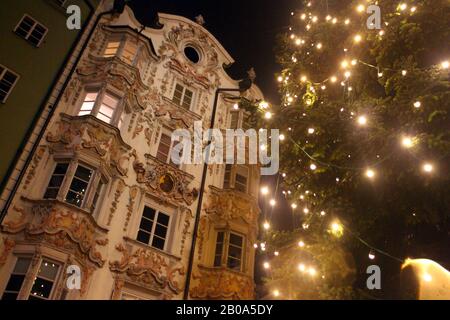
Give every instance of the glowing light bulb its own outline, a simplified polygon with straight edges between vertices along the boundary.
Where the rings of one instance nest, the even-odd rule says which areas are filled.
[[[266,230],[270,229],[270,224],[266,221],[265,223],[264,221],[263,228]]]
[[[341,67],[343,68],[347,68],[349,65],[348,61],[347,60],[343,60],[341,63]]]
[[[258,244],[255,243],[253,246],[256,250],[258,248]]]
[[[316,46],[318,50],[319,48],[319,51],[322,47],[322,43],[318,43]]]
[[[303,272],[306,270],[306,266],[303,264],[299,264],[298,267],[299,270]]]
[[[307,214],[309,213],[309,210],[306,206],[303,210],[304,213]]]
[[[355,59],[354,58],[351,62],[351,63],[354,67],[357,63],[357,60]]]
[[[422,168],[423,168],[423,169],[426,173],[430,173],[434,170],[433,165],[429,163],[425,163]]]
[[[414,104],[415,109],[416,108],[420,108],[421,106],[421,102],[420,101],[416,101]]]
[[[326,16],[326,21],[328,21],[332,19],[333,18],[329,15]]]
[[[335,24],[337,23],[337,18],[333,18],[332,23]]]
[[[345,77],[348,78],[351,76],[351,72],[350,71],[346,71],[344,74]]]
[[[362,36],[358,34],[354,36],[354,42],[357,43],[361,42],[362,38]]]
[[[297,204],[296,203],[292,203],[291,206],[292,209],[296,209],[297,208]]]
[[[235,110],[238,110],[239,108],[239,106],[236,102],[233,106],[234,111]]]
[[[263,266],[265,269],[269,269],[270,267],[270,266],[269,262],[265,262],[264,261]]]
[[[410,10],[412,13],[416,12],[417,8],[417,6],[416,8],[415,6],[410,9]]]
[[[406,76],[407,72],[407,70],[402,70],[402,76]]]
[[[303,248],[305,245],[306,244],[302,241],[299,241],[298,244],[299,247]]]
[[[331,233],[334,235],[338,237],[342,236],[343,232],[343,226],[338,222],[336,221],[331,224]]]
[[[370,260],[374,260],[375,258],[375,256],[371,251],[368,255],[368,256]]]
[[[272,207],[276,205],[276,201],[273,199],[271,199],[270,202],[270,204]]]
[[[273,290],[273,294],[275,297],[279,297],[280,293],[279,290]]]
[[[413,147],[414,143],[413,144],[413,139],[410,137],[407,136],[402,138],[402,146],[406,148],[409,148]]]
[[[301,39],[296,39],[295,42],[295,43],[298,47],[301,43]]]
[[[345,25],[349,25],[350,23],[350,19],[347,19],[344,21]]]
[[[371,179],[375,177],[375,172],[371,169],[367,169],[365,173],[365,174],[368,178],[372,178]]]
[[[318,21],[318,17],[316,16],[315,15],[312,19],[312,22],[315,23]]]
[[[266,112],[265,115],[266,120],[267,119],[271,119],[272,117],[272,113],[270,112]]]
[[[315,130],[314,128],[309,128],[308,130],[308,134],[314,134]]]
[[[302,76],[301,76],[300,80],[301,78],[301,82],[306,82],[307,81],[307,77],[304,75]]]
[[[266,101],[262,101],[259,103],[259,107],[262,109],[267,109],[269,107],[269,103]]]
[[[385,32],[384,30],[380,30],[379,33],[380,36],[382,36],[386,33]]]
[[[322,211],[320,212],[321,216],[325,216],[326,214],[326,212],[324,211]]]
[[[277,251],[275,251],[274,254],[275,256],[279,256],[279,252]]]
[[[405,3],[403,3],[399,5],[399,9],[402,11],[406,10],[407,8],[407,4]]]
[[[282,82],[283,81],[283,77],[282,76],[278,76],[277,80],[278,82]]]
[[[304,12],[303,14],[301,14],[300,18],[302,19],[300,20],[305,20],[306,19],[306,15]]]
[[[365,126],[367,124],[367,120],[366,116],[362,116],[364,115],[360,116],[359,116],[357,120],[358,124],[361,126]]]
[[[338,82],[337,81],[337,77],[336,76],[332,76],[330,79],[332,83]]]
[[[447,59],[447,61],[443,61],[441,64],[441,68],[445,69],[449,69],[450,65],[450,63]]]
[[[261,189],[261,193],[264,195],[267,195],[269,192],[269,188],[267,186],[263,186]]]
[[[310,267],[308,271],[308,272],[311,276],[315,276],[317,272],[315,269],[316,268]]]
[[[356,9],[358,13],[362,13],[365,9],[365,6],[363,4],[359,4],[356,8]]]
[[[315,169],[316,171],[317,167],[315,164],[311,164],[310,167],[310,169],[314,171]]]
[[[324,86],[323,84],[321,87],[322,90],[325,90],[326,88],[325,84]]]
[[[279,139],[280,141],[284,141],[285,139],[285,135],[284,134],[280,134]]]

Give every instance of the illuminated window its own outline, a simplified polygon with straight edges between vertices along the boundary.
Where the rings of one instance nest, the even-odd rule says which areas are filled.
[[[93,175],[93,171],[81,165],[78,165],[69,188],[69,190],[66,196],[65,201],[79,207],[81,207],[84,201],[89,184]]]
[[[29,296],[29,300],[46,300],[50,299],[55,286],[55,283],[59,273],[60,265],[52,262],[48,260],[42,260],[37,274],[34,280],[32,288]]]
[[[7,285],[2,297],[2,300],[16,300],[20,292],[31,262],[31,258],[19,257],[13,270],[8,281]]]
[[[246,193],[248,192],[248,184],[249,170],[247,166],[241,165],[236,165],[234,166],[230,164],[226,164],[225,169],[223,189],[227,189],[232,188],[241,192]]]
[[[123,114],[120,115],[119,119],[115,121],[115,114],[118,109],[120,99],[113,95],[107,92],[92,91],[86,93],[83,102],[77,116],[81,116],[90,114],[103,121],[107,123],[112,125],[116,122],[119,127],[123,124]]]
[[[103,56],[107,58],[113,57],[116,56],[117,53],[120,47],[121,42],[118,40],[112,40],[107,43]]]

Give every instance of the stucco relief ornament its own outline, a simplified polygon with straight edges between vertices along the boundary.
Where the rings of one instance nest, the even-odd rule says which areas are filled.
[[[205,22],[204,18],[201,14],[195,17],[195,19],[196,23],[202,26],[206,23]]]
[[[184,203],[190,205],[195,201],[198,195],[198,192],[196,188],[189,189],[189,185],[193,178],[182,171],[167,164],[161,162],[150,155],[146,154],[147,161],[145,165],[138,160],[136,152],[133,150],[132,155],[135,159],[133,163],[133,167],[136,174],[137,182],[145,185],[150,192],[158,194],[163,197],[161,198],[173,200],[180,203]]]
[[[111,271],[124,274],[133,280],[138,281],[147,285],[157,284],[161,289],[168,288],[173,292],[178,293],[181,291],[176,274],[181,276],[185,274],[184,267],[176,263],[171,263],[168,259],[153,251],[140,248],[133,252],[131,251],[132,249],[124,244],[116,244],[116,250],[122,254],[121,260],[111,261],[109,265]]]

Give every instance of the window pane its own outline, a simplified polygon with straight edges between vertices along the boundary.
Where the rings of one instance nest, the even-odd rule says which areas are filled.
[[[78,166],[66,197],[66,201],[77,206],[81,207],[89,184],[89,182],[92,176],[92,170],[91,170],[79,165]]]
[[[180,105],[182,99],[183,93],[184,88],[181,85],[177,84],[175,90],[173,100],[176,104]]]
[[[41,277],[42,277],[48,280],[55,280],[58,272],[59,266],[60,265],[55,264],[55,263],[44,260],[41,264],[41,266],[38,272],[38,276]]]
[[[84,100],[84,101],[80,109],[80,111],[78,115],[80,116],[88,114],[92,114],[91,113],[94,107],[98,94],[98,92],[88,92],[85,97]]]
[[[50,296],[53,286],[53,282],[42,278],[37,277],[34,283],[30,293],[30,300],[35,300],[32,298],[43,299],[48,299]]]
[[[9,280],[6,288],[5,291],[8,291],[19,292],[20,290],[25,277],[25,274],[18,275],[12,274]]]
[[[159,237],[165,239],[166,237],[167,231],[167,227],[163,226],[159,224],[157,224],[155,228],[155,232],[154,234]]]
[[[160,141],[160,142],[157,153],[157,158],[162,161],[165,162],[167,162],[169,155],[171,142],[171,138],[169,135],[163,134],[162,135]]]
[[[2,297],[3,300],[15,300],[17,297],[20,291],[30,264],[31,260],[30,258],[18,258],[14,269],[10,277],[5,289],[4,293]]]
[[[16,75],[8,71],[6,71],[3,75],[0,80],[0,102],[4,102],[5,99],[11,90],[17,79]]]
[[[229,258],[227,263],[227,267],[234,270],[240,270],[241,268],[241,261],[239,260],[234,259],[230,258]]]
[[[158,216],[158,223],[164,225],[164,226],[168,226],[170,217],[169,216],[165,214],[160,212]]]
[[[230,125],[230,129],[236,129],[238,128],[239,112],[231,112],[231,118]]]
[[[227,163],[225,168],[224,183],[224,188],[230,188],[230,183],[231,173],[232,165],[228,164]]]
[[[135,57],[137,52],[137,44],[131,41],[127,41],[125,44],[122,55],[122,59],[126,62],[130,64],[133,63]]]
[[[151,220],[153,220],[155,215],[155,211],[154,209],[149,207],[145,207],[143,215],[147,218]]]
[[[120,41],[112,41],[108,42],[108,43],[104,53],[104,57],[110,57],[115,56],[117,52],[119,47],[120,47]]]
[[[100,197],[102,191],[105,184],[102,180],[100,180],[96,189],[92,203],[91,211],[94,211],[97,205],[97,203]]]
[[[154,247],[162,250],[164,249],[165,239],[163,239],[155,236],[153,237],[152,246]]]
[[[242,237],[232,233],[230,235],[230,244],[237,246],[242,247],[242,243],[243,239]]]
[[[183,100],[182,107],[187,108],[185,109],[190,109],[191,104],[193,95],[193,92],[187,89],[186,88],[184,98]]]
[[[145,232],[141,230],[138,232],[137,241],[138,241],[145,244],[149,244],[150,238],[150,234]]]
[[[224,232],[219,232],[217,233],[216,244],[215,253],[214,266],[216,267],[221,266],[221,263],[223,250]]]
[[[153,224],[153,221],[149,220],[145,218],[142,218],[141,221],[140,225],[140,229],[150,232],[151,232]]]
[[[56,199],[57,195],[62,184],[66,173],[68,168],[68,164],[66,163],[58,163],[55,168],[53,174],[51,178],[45,194],[44,195],[44,199]]]

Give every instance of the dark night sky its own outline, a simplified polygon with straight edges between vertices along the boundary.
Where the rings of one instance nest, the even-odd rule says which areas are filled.
[[[275,61],[274,50],[276,34],[286,30],[292,8],[298,7],[299,1],[293,0],[132,0],[128,3],[133,9],[140,22],[147,25],[151,24],[155,11],[183,16],[193,20],[195,16],[201,14],[206,22],[204,27],[213,34],[237,62],[226,71],[235,79],[240,79],[246,76],[246,70],[253,66],[257,74],[256,82],[268,100],[276,103],[278,99],[277,90],[274,73],[279,71]]]

